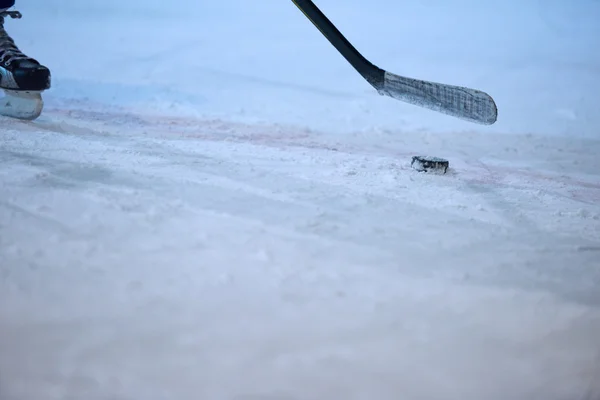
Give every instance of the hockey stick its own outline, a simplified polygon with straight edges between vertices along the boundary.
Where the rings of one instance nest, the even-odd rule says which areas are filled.
[[[497,119],[497,108],[495,102],[488,94],[481,91],[468,88],[414,79],[393,74],[374,65],[357,50],[311,0],[291,0],[360,74],[370,84],[381,94],[415,105],[473,122],[488,125],[493,124]]]

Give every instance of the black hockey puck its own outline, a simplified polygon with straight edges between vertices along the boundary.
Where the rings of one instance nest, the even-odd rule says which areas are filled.
[[[423,156],[415,156],[412,158],[411,167],[420,172],[435,172],[446,173],[449,166],[448,160],[443,159],[435,157]]]

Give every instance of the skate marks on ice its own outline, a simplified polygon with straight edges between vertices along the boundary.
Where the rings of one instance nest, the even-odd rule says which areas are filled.
[[[49,117],[26,126],[34,131],[41,129],[68,135],[85,150],[76,157],[71,177],[86,176],[84,171],[105,170],[105,183],[121,184],[120,189],[146,190],[153,196],[160,192],[176,194],[199,206],[262,220],[266,218],[273,223],[288,219],[288,205],[297,205],[295,212],[303,222],[292,228],[319,235],[328,234],[348,238],[357,243],[371,239],[385,247],[414,235],[410,233],[423,224],[422,215],[454,226],[466,220],[468,224],[489,226],[489,230],[474,225],[471,229],[489,232],[488,241],[494,242],[494,235],[515,235],[509,229],[517,229],[527,247],[541,232],[552,240],[533,247],[552,255],[555,251],[595,253],[598,236],[598,211],[594,201],[600,191],[599,186],[572,173],[534,172],[499,163],[474,161],[481,152],[490,153],[483,143],[472,151],[462,151],[472,145],[473,140],[463,146],[459,134],[451,135],[456,147],[427,142],[418,133],[400,133],[358,132],[338,137],[300,128],[269,124],[247,124],[227,121],[155,116],[123,110],[93,111],[55,109],[48,112]],[[408,163],[417,150],[437,147],[439,155],[453,154],[450,172],[444,176],[431,176],[415,172]],[[346,221],[348,210],[358,211],[363,218],[361,229],[351,229],[355,224]],[[55,171],[47,174],[64,182],[69,180],[69,166]],[[444,243],[478,244],[477,240],[467,235],[462,243],[459,238],[445,238]],[[217,201],[195,189],[195,185],[210,187],[213,193],[220,193]],[[433,235],[419,244],[424,238],[407,241],[421,247],[434,246]],[[133,159],[141,166],[139,170],[132,170],[129,162]],[[99,160],[86,154],[103,155]],[[72,184],[82,184],[82,180],[73,179]],[[390,213],[400,220],[386,218]],[[475,139],[485,143],[489,137]],[[237,204],[246,204],[242,211]],[[367,233],[381,231],[375,236]],[[315,208],[323,211],[315,215]],[[77,167],[82,162],[87,168]],[[563,235],[571,237],[561,241]]]
[[[544,253],[549,260],[559,253],[583,252],[582,264],[588,265],[597,252],[600,235],[598,226],[599,214],[596,199],[600,198],[600,186],[589,171],[598,171],[591,155],[598,149],[598,144],[582,149],[565,147],[582,165],[573,167],[563,163],[553,170],[546,165],[536,168],[550,153],[542,148],[554,145],[552,140],[543,138],[502,139],[521,152],[516,161],[531,158],[531,165],[511,164],[511,152],[498,151],[499,143],[485,144],[494,139],[487,136],[463,137],[459,134],[433,136],[414,132],[352,132],[342,137],[302,128],[271,124],[251,124],[230,121],[151,115],[124,110],[91,111],[76,109],[50,109],[47,118],[24,125],[33,132],[40,129],[65,134],[86,149],[75,160],[96,169],[110,171],[105,180],[115,190],[144,190],[154,197],[162,193],[185,199],[193,206],[278,225],[290,218],[290,206],[294,207],[295,222],[286,228],[292,231],[325,236],[390,249],[396,240],[423,249],[440,243],[459,252],[476,247],[481,239],[487,244],[504,243],[509,236],[522,241],[520,251]],[[436,176],[418,173],[409,167],[411,156],[427,149],[452,160],[448,175]],[[413,236],[422,224],[432,224],[433,229],[444,231],[443,224],[473,232],[462,237]],[[201,187],[209,187],[214,197],[202,195]],[[355,221],[348,221],[348,212],[354,213]],[[68,169],[59,178],[69,180]],[[478,161],[482,154],[488,155],[486,162]],[[132,169],[131,159],[140,167]],[[577,173],[582,166],[586,174]],[[548,260],[555,265],[561,262]]]
[[[116,110],[111,111],[51,110],[58,122],[45,122],[32,125],[33,129],[39,127],[60,132],[88,133],[86,139],[104,141],[111,137],[121,145],[137,151],[163,156],[170,152],[185,164],[196,165],[212,155],[199,153],[193,149],[196,143],[227,143],[270,148],[281,151],[286,149],[313,150],[302,155],[311,162],[307,168],[312,171],[311,178],[332,184],[351,187],[361,193],[367,192],[394,199],[410,201],[428,207],[462,211],[484,211],[485,206],[457,191],[462,185],[489,192],[502,190],[509,199],[514,193],[515,201],[522,197],[526,204],[539,205],[539,212],[547,214],[546,219],[558,221],[563,218],[579,218],[583,220],[598,220],[600,216],[596,205],[600,198],[600,185],[595,175],[588,173],[600,165],[587,166],[587,174],[579,174],[577,166],[563,165],[539,168],[534,165],[521,168],[503,160],[503,153],[487,162],[478,161],[481,155],[491,153],[485,144],[489,137],[477,137],[480,147],[470,152],[463,151],[461,140],[469,148],[473,143],[461,138],[461,134],[453,134],[449,140],[457,143],[437,150],[421,139],[418,133],[402,132],[380,135],[376,132],[350,133],[342,137],[315,132],[308,129],[269,124],[249,124],[218,120],[152,116]],[[430,148],[444,156],[455,154],[451,159],[451,169],[446,176],[433,178],[416,173],[408,166],[412,155]],[[545,159],[546,153],[536,153],[534,148],[516,161],[521,162],[533,154],[533,164]],[[434,191],[422,196],[428,185],[441,185],[441,194]],[[514,146],[529,145],[527,138],[518,138]],[[594,152],[593,146],[587,149],[587,157]],[[575,163],[583,155],[579,154],[573,154]],[[177,144],[169,149],[164,148],[166,143]],[[519,208],[523,203],[513,202],[512,207]],[[489,209],[488,217],[494,214],[495,209]],[[539,141],[543,139],[533,137],[532,141]],[[593,239],[597,232],[590,232]]]

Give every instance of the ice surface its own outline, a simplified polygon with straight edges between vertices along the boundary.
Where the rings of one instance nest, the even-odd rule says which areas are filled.
[[[385,400],[410,399],[599,399],[600,391],[600,116],[597,109],[600,27],[599,1],[393,1],[321,0],[317,3],[369,59],[394,73],[481,89],[496,97],[500,120],[486,128],[379,96],[360,78],[289,1],[229,2],[165,1],[44,1],[19,3],[24,19],[6,23],[20,47],[52,68],[54,79],[43,116],[33,123],[2,119],[0,123],[0,400],[65,399]],[[450,161],[446,175],[419,174],[409,166],[413,155],[432,154]]]

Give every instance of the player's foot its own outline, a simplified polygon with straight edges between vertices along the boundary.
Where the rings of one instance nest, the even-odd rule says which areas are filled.
[[[4,11],[0,13],[0,89],[20,91],[42,91],[50,88],[51,76],[49,69],[41,64],[36,60],[24,54],[16,45],[14,41],[6,31],[4,27],[5,17],[17,18],[21,18],[21,14],[16,11]]]

